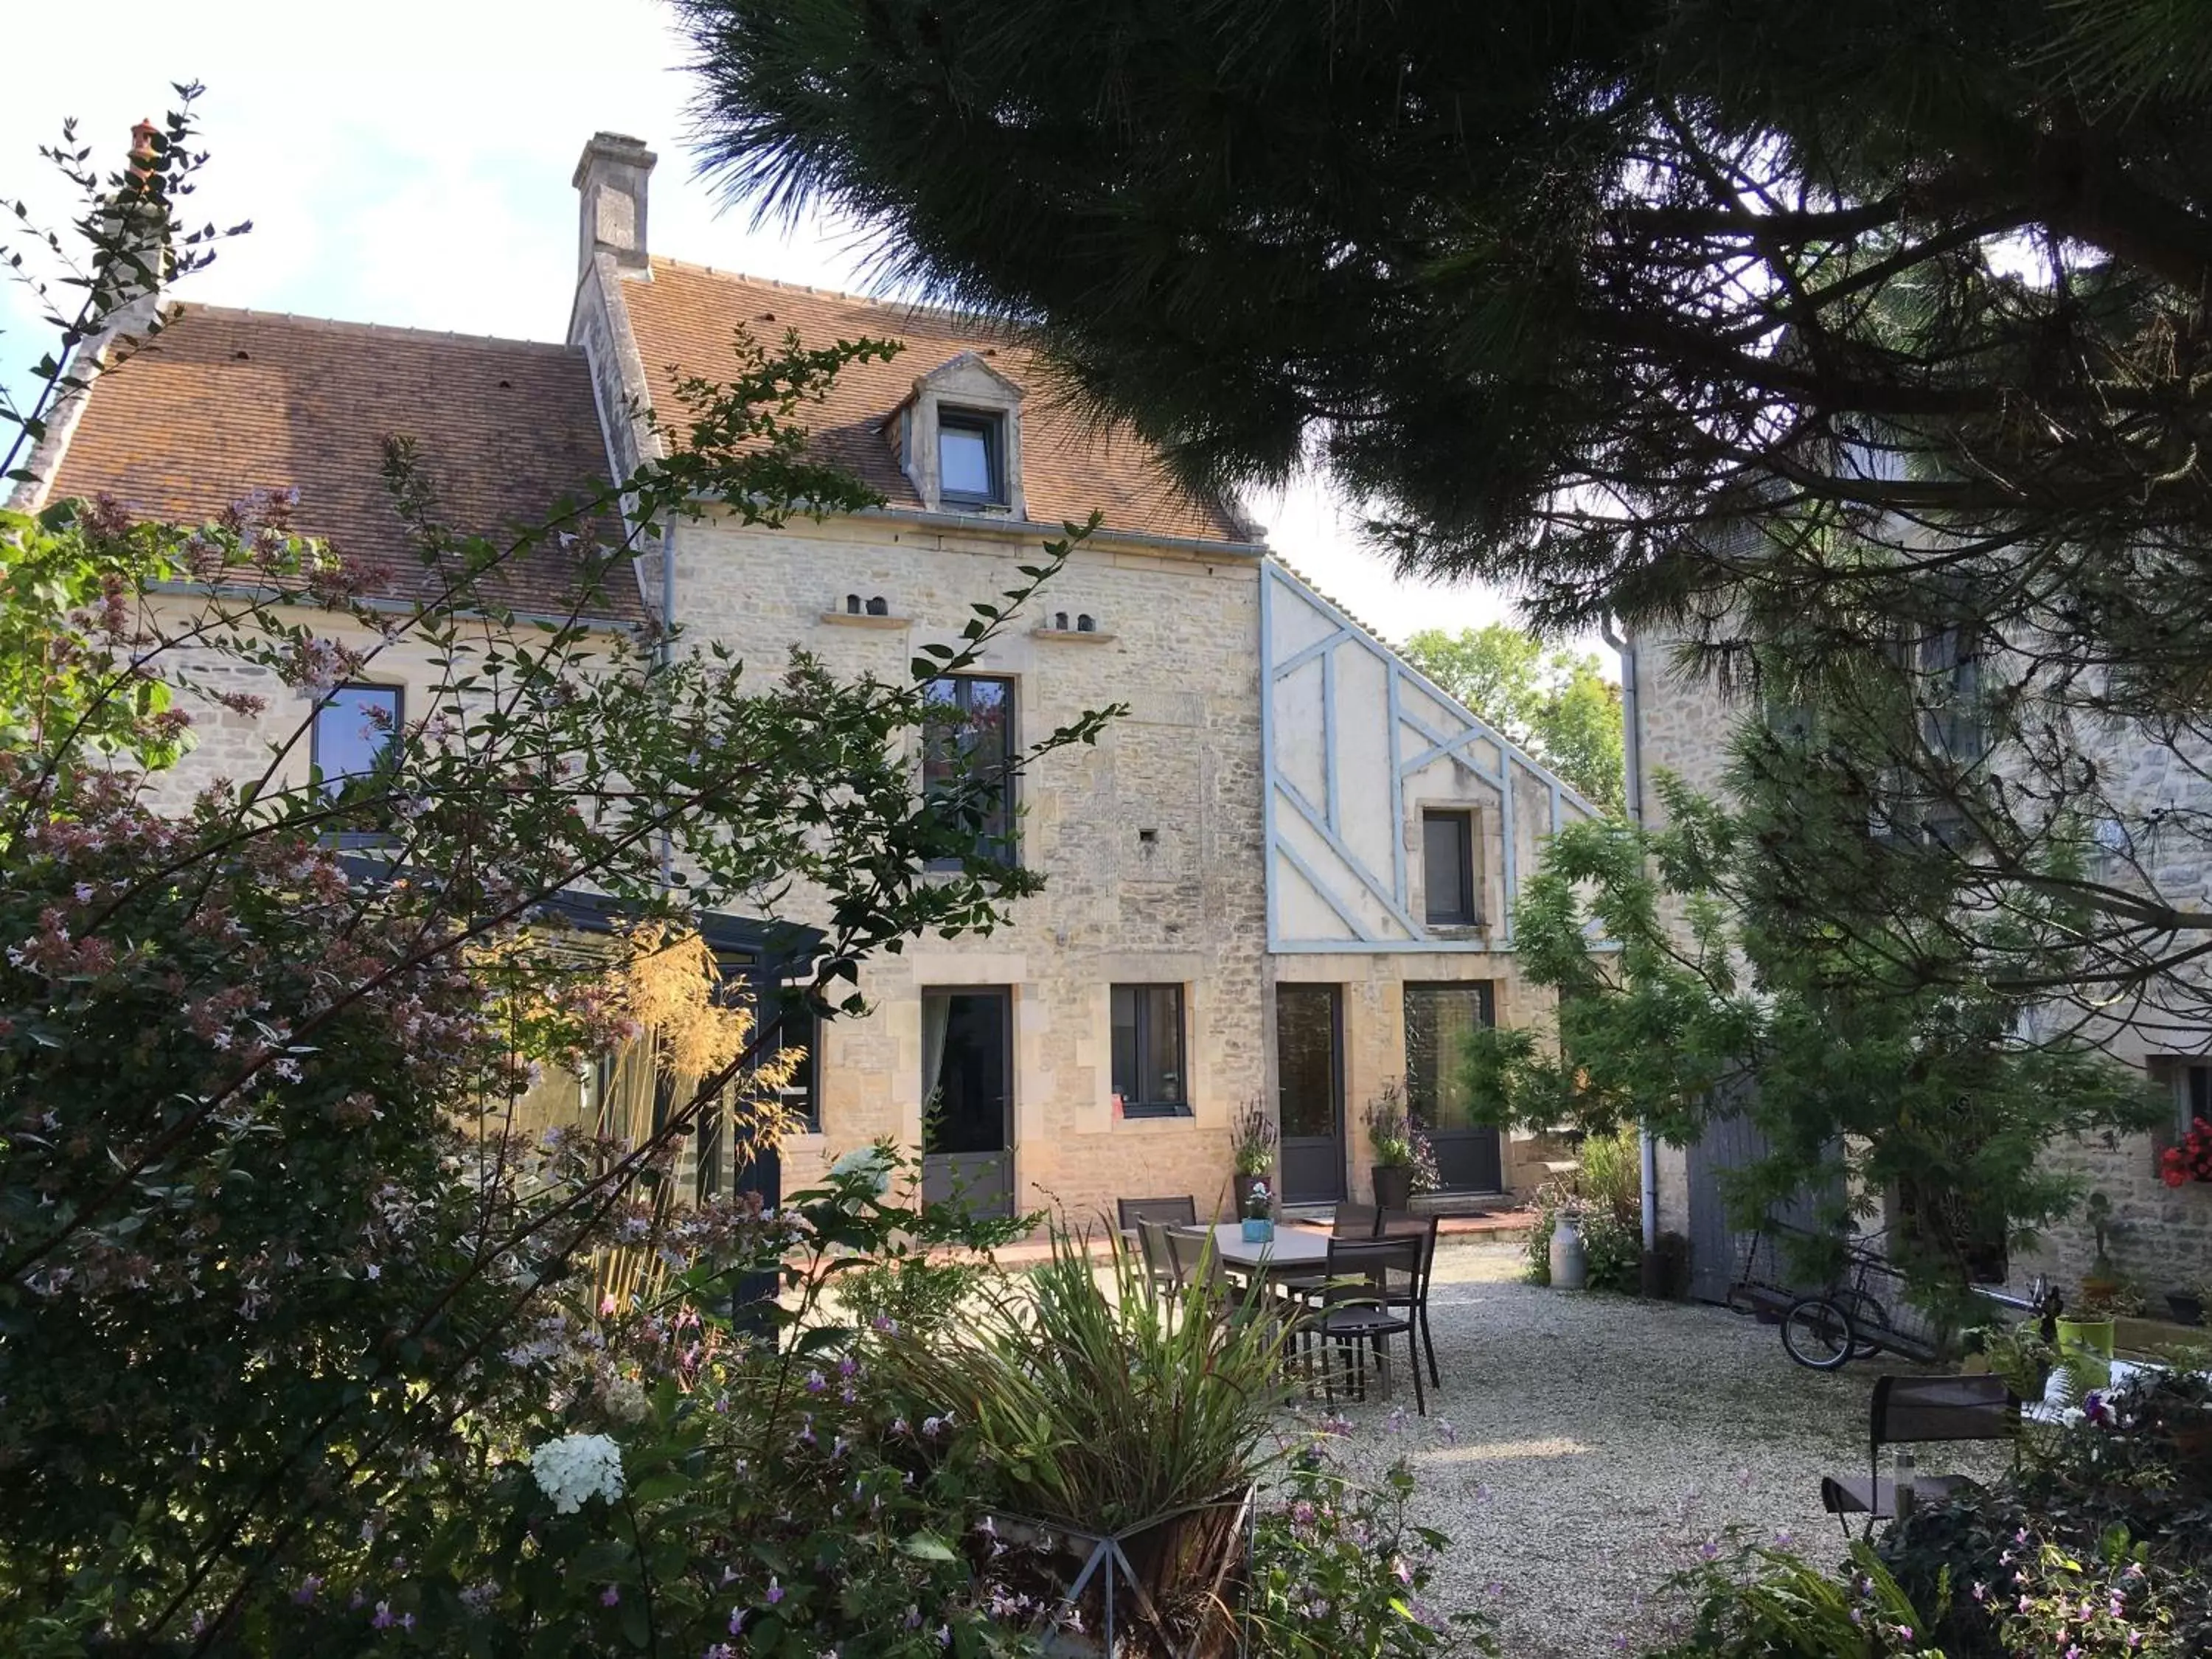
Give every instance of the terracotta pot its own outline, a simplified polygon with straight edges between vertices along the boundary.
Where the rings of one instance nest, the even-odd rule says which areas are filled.
[[[1373,1166],[1371,1170],[1372,1184],[1376,1204],[1382,1209],[1403,1211],[1410,1207],[1413,1176],[1413,1169],[1407,1166]]]

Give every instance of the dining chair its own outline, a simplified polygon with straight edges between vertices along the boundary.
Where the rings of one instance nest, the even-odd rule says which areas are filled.
[[[1326,1390],[1334,1397],[1327,1360],[1332,1342],[1354,1356],[1362,1396],[1364,1391],[1364,1360],[1370,1346],[1374,1349],[1386,1402],[1392,1395],[1389,1340],[1397,1335],[1406,1336],[1418,1411],[1425,1416],[1425,1401],[1415,1327],[1411,1310],[1400,1313],[1387,1304],[1389,1276],[1395,1271],[1413,1278],[1419,1273],[1421,1241],[1412,1237],[1376,1240],[1331,1238],[1328,1252],[1327,1285],[1312,1328],[1320,1340]]]
[[[1141,1252],[1150,1279],[1158,1290],[1170,1296],[1178,1296],[1185,1281],[1173,1250],[1171,1224],[1168,1220],[1145,1216],[1137,1221]]]
[[[1376,1237],[1381,1212],[1376,1206],[1355,1203],[1340,1203],[1335,1206],[1331,1225],[1332,1236],[1338,1237],[1370,1239]]]
[[[1385,1305],[1405,1308],[1418,1322],[1421,1346],[1425,1351],[1431,1385],[1440,1389],[1440,1376],[1427,1313],[1439,1228],[1438,1217],[1417,1215],[1407,1212],[1385,1211],[1378,1219],[1379,1236],[1384,1238],[1413,1238],[1420,1243],[1418,1268],[1409,1276],[1391,1275],[1385,1287]]]

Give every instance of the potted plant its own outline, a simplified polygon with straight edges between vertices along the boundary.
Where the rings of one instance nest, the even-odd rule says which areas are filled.
[[[2175,1188],[2191,1182],[2212,1182],[2212,1122],[2198,1116],[2179,1144],[2166,1150],[2161,1156],[2160,1178],[2166,1185]]]
[[[1235,1298],[1214,1279],[1194,1281],[1177,1316],[1146,1287],[1142,1266],[1118,1255],[1105,1284],[1079,1243],[1055,1228],[1052,1259],[1019,1284],[988,1286],[957,1328],[925,1339],[893,1332],[878,1346],[878,1377],[963,1431],[923,1455],[946,1458],[990,1523],[966,1540],[979,1570],[1043,1605],[1036,1635],[1046,1653],[1091,1653],[1108,1659],[1169,1653],[1223,1659],[1237,1651],[1254,1489],[1292,1446],[1277,1432],[1278,1413],[1291,1397],[1284,1367],[1287,1328],[1267,1317],[1257,1286]],[[1103,1641],[1109,1585],[1116,1607],[1115,1640]]]
[[[1235,1201],[1239,1217],[1250,1217],[1249,1200],[1255,1188],[1265,1188],[1273,1170],[1279,1137],[1278,1127],[1258,1098],[1248,1102],[1233,1123],[1233,1146]]]
[[[1375,1202],[1383,1209],[1407,1209],[1414,1187],[1418,1158],[1414,1129],[1406,1109],[1402,1085],[1397,1079],[1387,1080],[1377,1095],[1367,1106],[1362,1116],[1372,1151],[1371,1176]]]
[[[1275,1232],[1272,1212],[1272,1194],[1265,1179],[1259,1179],[1245,1190],[1242,1203],[1242,1237],[1247,1243],[1261,1243],[1272,1240]]]

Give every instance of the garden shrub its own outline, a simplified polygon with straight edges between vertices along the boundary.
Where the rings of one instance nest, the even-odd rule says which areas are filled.
[[[1558,1213],[1566,1206],[1574,1206],[1588,1262],[1588,1288],[1632,1295],[1640,1291],[1642,1255],[1640,1148],[1632,1126],[1585,1136],[1579,1149],[1580,1169],[1540,1188],[1535,1201],[1538,1215],[1526,1247],[1528,1282],[1544,1286],[1550,1284],[1549,1249]]]
[[[2084,1656],[2109,1651],[2194,1656],[2212,1650],[2212,1383],[2185,1373],[2150,1373],[2116,1393],[2087,1395],[2081,1421],[2061,1427],[2029,1427],[2020,1469],[1988,1490],[1970,1490],[1923,1506],[1911,1517],[1884,1530],[1878,1551],[1902,1583],[1922,1595],[1945,1574],[1960,1589],[1940,1626],[1952,1659],[1996,1659],[2034,1644],[2079,1645]]]
[[[1929,1633],[1912,1601],[1865,1545],[1857,1544],[1843,1571],[1827,1571],[1782,1547],[1753,1547],[1713,1558],[1674,1581],[1692,1597],[1691,1628],[1679,1638],[1647,1651],[1650,1659],[1951,1659],[1927,1639]]]
[[[1370,1659],[1401,1659],[1440,1652],[1495,1652],[1487,1619],[1470,1612],[1455,1613],[1440,1629],[1437,1613],[1423,1601],[1449,1539],[1434,1529],[1412,1524],[1407,1511],[1416,1486],[1409,1467],[1402,1459],[1387,1472],[1379,1486],[1356,1482],[1337,1467],[1328,1425],[1321,1437],[1288,1460],[1287,1473],[1255,1527],[1252,1568],[1253,1649],[1263,1659],[1334,1659],[1348,1655]]]
[[[2089,1395],[2081,1423],[2057,1428],[2030,1425],[2019,1472],[1922,1503],[1833,1573],[1781,1548],[1752,1549],[1685,1576],[1694,1599],[1693,1628],[1656,1652],[1656,1659],[2014,1659],[2037,1654],[2067,1659],[2196,1659],[2212,1650],[2212,1425],[2205,1417],[2212,1385],[2185,1375],[2165,1375],[2108,1396]]]

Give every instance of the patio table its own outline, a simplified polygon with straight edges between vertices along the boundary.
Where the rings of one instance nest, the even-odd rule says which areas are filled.
[[[1272,1280],[1310,1278],[1326,1270],[1330,1235],[1321,1231],[1279,1224],[1273,1240],[1250,1243],[1243,1238],[1241,1223],[1231,1222],[1204,1227],[1177,1228],[1173,1230],[1188,1238],[1202,1238],[1211,1231],[1215,1259],[1228,1272]]]

